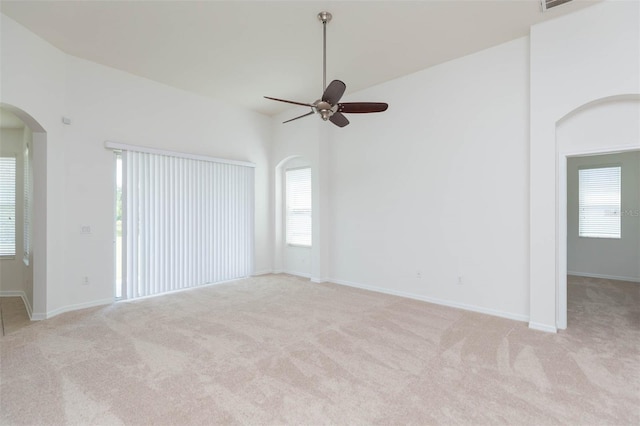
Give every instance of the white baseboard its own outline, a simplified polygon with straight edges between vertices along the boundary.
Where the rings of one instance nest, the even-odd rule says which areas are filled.
[[[10,291],[0,291],[0,297],[21,297],[30,320],[36,320],[33,313],[32,308],[24,291],[14,290],[13,291],[9,290]]]
[[[509,319],[519,321],[525,322],[529,321],[529,316],[518,314],[487,308],[456,302],[429,297],[415,294],[365,285],[348,281],[335,279],[327,279],[326,281],[336,284],[387,294],[413,299],[436,304],[465,310]]]
[[[0,292],[0,297],[20,297],[24,299],[26,299],[26,295],[24,291],[18,290],[3,290],[1,291]]]
[[[259,270],[261,271],[256,271],[251,275],[253,276],[257,276],[266,275],[274,273],[272,270]]]
[[[325,278],[311,277],[310,280],[311,282],[316,283],[321,283],[328,282],[331,280],[327,278]]]
[[[240,277],[238,278],[234,278],[227,280],[215,282],[207,283],[200,285],[189,287],[182,288],[174,290],[161,293],[142,296],[130,299],[123,299],[117,300],[118,303],[124,303],[141,301],[141,300],[159,297],[170,295],[178,293],[185,292],[210,287],[226,284],[242,280],[250,277]],[[112,303],[117,301],[112,299],[111,303]]]
[[[555,333],[557,333],[557,328],[554,326],[552,326],[540,323],[534,322],[529,322],[529,328],[535,330],[546,332]]]
[[[34,320],[34,315],[32,307],[27,297],[26,298],[26,293],[23,293],[23,295],[21,295],[23,301],[29,317],[31,319],[29,320]]]
[[[636,277],[629,277],[598,274],[572,271],[568,271],[567,274],[570,275],[582,277],[595,278],[606,279],[620,281],[624,281],[631,282],[640,283],[640,278]]]
[[[73,305],[69,305],[55,309],[46,313],[46,317],[40,319],[48,319],[63,313],[94,307],[108,305],[114,302],[114,298],[105,299],[99,300],[78,304]]]
[[[282,272],[287,274],[311,279],[311,275],[310,273],[294,271],[286,270]]]

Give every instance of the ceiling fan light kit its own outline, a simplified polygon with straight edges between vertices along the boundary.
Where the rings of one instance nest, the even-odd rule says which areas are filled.
[[[286,123],[318,113],[322,120],[331,122],[339,127],[343,127],[349,124],[349,120],[342,113],[365,113],[382,112],[388,109],[388,104],[375,102],[366,102],[338,103],[346,90],[346,86],[341,80],[333,80],[327,87],[326,82],[326,25],[332,20],[332,14],[326,11],[322,11],[317,16],[323,26],[323,93],[321,98],[312,103],[305,103],[264,96],[265,98],[276,101],[297,105],[310,107],[311,111],[302,115],[283,122]]]

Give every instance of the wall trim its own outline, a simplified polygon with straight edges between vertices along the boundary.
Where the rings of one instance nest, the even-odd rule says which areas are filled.
[[[617,276],[602,274],[596,274],[584,272],[568,271],[567,274],[569,275],[581,277],[597,278],[613,280],[620,281],[625,281],[629,282],[640,283],[640,278],[636,277],[629,277]]]
[[[31,305],[29,302],[28,298],[26,297],[26,293],[22,292],[23,293],[21,296],[28,314],[30,320],[33,320],[33,310]]]
[[[349,281],[330,278],[325,280],[335,284],[358,288],[375,292],[387,294],[426,302],[449,307],[495,316],[518,321],[525,322],[529,321],[529,316],[518,314],[472,305],[452,301],[419,295],[411,293],[393,290],[361,284]]]
[[[22,300],[30,320],[35,320],[32,308],[24,291],[16,290],[8,290],[4,291],[0,291],[0,297],[20,297]]]
[[[255,271],[254,272],[251,276],[257,276],[273,274],[274,272],[274,271],[267,269],[263,270]]]
[[[310,273],[287,270],[284,270],[283,273],[287,274],[301,277],[311,279],[311,275]]]
[[[109,298],[83,303],[77,304],[64,306],[53,310],[46,313],[45,318],[40,319],[48,319],[61,314],[65,313],[93,307],[108,305],[114,303],[114,298]]]
[[[153,298],[175,294],[203,288],[216,286],[230,283],[246,279],[251,278],[251,276],[244,276],[242,277],[234,278],[227,280],[215,282],[205,283],[200,285],[189,287],[182,288],[166,292],[148,295],[134,298],[130,299],[121,299],[117,300],[113,299],[111,303],[123,303],[136,302],[141,300]]]
[[[534,330],[552,333],[557,333],[557,328],[554,326],[552,326],[540,323],[534,322],[529,322],[529,328]]]

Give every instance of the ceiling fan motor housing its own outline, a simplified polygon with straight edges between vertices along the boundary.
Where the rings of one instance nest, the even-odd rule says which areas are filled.
[[[332,14],[326,11],[322,11],[317,15],[319,20],[323,23],[327,23],[331,21],[332,17]]]
[[[332,116],[335,111],[334,112],[333,106],[329,103],[325,101],[319,100],[317,100],[314,104],[315,111],[318,112],[323,120],[326,121]]]

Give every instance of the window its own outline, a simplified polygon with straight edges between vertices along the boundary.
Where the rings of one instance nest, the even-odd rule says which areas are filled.
[[[15,219],[16,201],[16,157],[0,157],[0,257],[14,257],[16,248],[16,223]]]
[[[126,294],[126,288],[123,288],[123,267],[124,263],[123,254],[123,170],[122,151],[114,151],[115,157],[116,176],[115,207],[115,260],[115,295],[116,299],[122,299],[125,292]]]
[[[286,169],[286,243],[292,245],[307,246],[311,246],[312,240],[312,210],[311,187],[311,168]]]
[[[609,167],[587,168],[579,169],[579,236],[594,238],[621,238],[621,166]]]
[[[31,233],[32,211],[32,177],[29,145],[27,144],[25,148],[23,163],[24,167],[24,184],[23,193],[24,197],[23,214],[24,226],[23,230],[24,246],[23,260],[26,265],[29,265],[31,250]]]

